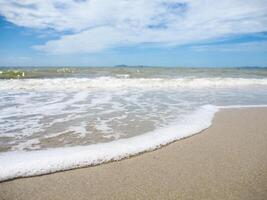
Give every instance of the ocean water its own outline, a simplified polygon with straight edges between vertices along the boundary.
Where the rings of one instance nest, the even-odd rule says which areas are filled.
[[[178,139],[194,134],[210,126],[215,113],[219,108],[250,106],[262,106],[267,105],[267,68],[175,68],[143,67],[81,68],[46,68],[21,68],[17,69],[5,68],[0,68],[0,180],[5,180],[17,177],[41,174],[78,167],[97,164],[111,160],[116,160],[142,152],[154,149]]]

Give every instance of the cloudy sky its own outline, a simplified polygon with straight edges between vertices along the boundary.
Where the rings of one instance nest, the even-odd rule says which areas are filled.
[[[109,66],[121,64],[136,65],[181,66],[267,66],[267,0],[165,0],[26,0],[0,0],[0,66],[26,66],[30,65],[47,66],[55,65],[76,66]]]

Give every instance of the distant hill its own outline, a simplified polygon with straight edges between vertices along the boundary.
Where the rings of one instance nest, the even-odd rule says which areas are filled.
[[[120,65],[116,65],[113,67],[130,67],[127,65],[122,64]]]
[[[115,65],[114,67],[133,67],[133,68],[136,68],[136,67],[146,67],[146,66],[143,66],[143,65],[129,66],[129,65],[124,65],[124,64],[121,64],[121,65]],[[148,67],[148,66],[147,67]]]

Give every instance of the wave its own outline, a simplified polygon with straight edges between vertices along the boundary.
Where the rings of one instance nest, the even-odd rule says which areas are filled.
[[[142,152],[156,149],[163,145],[165,145],[181,138],[189,136],[202,130],[210,126],[214,114],[218,109],[214,106],[204,106],[199,110],[185,118],[182,123],[175,124],[167,127],[155,130],[155,131],[131,138],[114,141],[107,143],[96,144],[87,146],[83,146],[59,148],[45,150],[26,152],[21,151],[1,153],[0,156],[0,181],[8,180],[13,178],[22,177],[45,174],[64,170],[87,166],[94,165],[113,160],[119,160],[123,158],[138,154]]]
[[[194,88],[217,87],[230,87],[251,86],[255,85],[260,86],[267,86],[267,78],[262,79],[254,78],[188,78],[190,77],[184,78],[125,78],[103,77],[98,78],[65,78],[43,79],[16,79],[0,80],[0,90],[18,90],[22,89],[31,90],[73,90],[80,89],[78,90],[87,89],[111,89],[134,88],[146,89],[161,88]]]
[[[210,105],[205,105],[198,110],[178,121],[176,123],[163,128],[158,129],[152,132],[126,139],[121,139],[107,143],[103,143],[86,146],[68,147],[43,150],[33,151],[29,152],[21,151],[8,152],[0,154],[0,181],[3,181],[20,177],[24,177],[45,174],[82,167],[96,165],[110,161],[118,160],[144,152],[154,150],[162,146],[197,133],[207,128],[212,124],[212,120],[216,112],[220,109],[228,107],[223,105],[222,107]],[[241,106],[235,105],[228,108],[257,107],[267,107],[267,105],[255,106]]]

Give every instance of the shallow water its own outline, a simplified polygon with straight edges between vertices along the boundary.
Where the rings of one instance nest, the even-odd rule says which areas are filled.
[[[267,104],[267,69],[220,69],[152,68],[135,67],[131,68],[43,68],[1,69],[1,74],[25,74],[12,79],[6,77],[0,81],[0,151],[4,152],[8,151],[23,150],[27,151],[59,147],[65,147],[103,143],[144,134],[176,122],[194,111],[198,110],[201,106],[209,104],[222,106],[227,105],[256,105]]]
[[[267,68],[221,69],[150,68],[136,67],[129,68],[40,68],[0,69],[0,112],[0,181],[21,177],[44,174],[79,167],[98,164],[112,160],[117,160],[146,151],[155,149],[174,141],[197,133],[210,126],[214,115],[221,108],[247,106],[258,106],[267,105]]]

